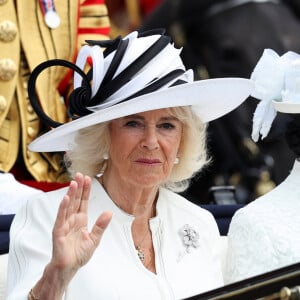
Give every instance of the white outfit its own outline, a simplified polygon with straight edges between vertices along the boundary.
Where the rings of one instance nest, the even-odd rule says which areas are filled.
[[[236,212],[231,222],[228,235],[228,246],[226,268],[224,277],[225,283],[229,283],[237,281],[300,262],[300,162],[296,161],[290,175],[279,185],[271,191]]]
[[[15,214],[21,206],[25,203],[27,198],[29,198],[38,193],[42,191],[39,190],[20,183],[14,178],[13,174],[7,173],[0,173],[0,214]]]
[[[89,262],[79,270],[69,285],[63,299],[67,300],[98,299],[110,300],[115,299],[145,299],[154,300],[181,299],[219,287],[223,285],[223,280],[221,267],[220,238],[215,220],[209,212],[191,203],[179,195],[164,189],[160,189],[157,204],[157,216],[150,220],[155,255],[156,275],[145,268],[139,259],[135,249],[131,232],[131,227],[134,217],[120,210],[112,201],[98,182],[93,180],[89,206],[89,224],[90,228],[102,211],[113,211],[113,218],[106,231],[99,246]],[[59,203],[66,192],[65,188],[56,191],[47,193],[28,202],[26,206],[16,215],[11,230],[11,245],[9,254],[8,273],[7,300],[26,300],[29,291],[42,275],[44,267],[50,260],[52,248],[51,234]],[[182,238],[179,234],[180,229],[187,224],[199,233],[199,248],[192,248],[191,253],[186,253]]]

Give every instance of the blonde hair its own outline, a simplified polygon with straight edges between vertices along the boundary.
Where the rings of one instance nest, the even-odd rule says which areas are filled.
[[[178,155],[180,160],[179,164],[174,165],[173,169],[167,181],[162,183],[162,186],[176,192],[184,191],[189,186],[189,181],[208,161],[206,147],[206,125],[202,123],[189,106],[181,107],[168,108],[168,111],[180,121],[183,123],[183,134],[180,145]],[[104,157],[109,154],[110,145],[109,126],[109,122],[105,122],[82,129],[77,133],[74,144],[72,149],[65,154],[65,161],[72,178],[76,172],[80,172],[89,176],[94,177],[104,169],[106,164]]]

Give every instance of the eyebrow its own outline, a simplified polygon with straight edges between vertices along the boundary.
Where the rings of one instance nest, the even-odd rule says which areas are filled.
[[[125,116],[124,119],[135,119],[144,120],[146,119],[142,116],[137,114],[132,114],[134,115]],[[169,116],[165,117],[161,117],[159,121],[179,121],[179,119],[173,116]]]

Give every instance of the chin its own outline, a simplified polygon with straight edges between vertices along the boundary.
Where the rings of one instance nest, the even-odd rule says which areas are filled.
[[[163,181],[164,183],[164,179],[160,178],[157,178],[157,176],[148,176],[142,175],[144,176],[139,176],[132,178],[131,182],[136,185],[137,185],[142,188],[142,187],[149,188],[157,186],[160,186]]]

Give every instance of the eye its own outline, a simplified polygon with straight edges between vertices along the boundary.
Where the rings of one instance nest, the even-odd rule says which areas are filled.
[[[142,125],[138,122],[133,120],[132,120],[130,121],[129,121],[125,123],[125,127],[138,127]]]
[[[171,123],[163,123],[159,125],[158,124],[158,128],[160,128],[170,130],[175,128],[175,125]]]

